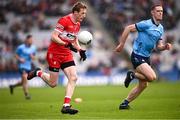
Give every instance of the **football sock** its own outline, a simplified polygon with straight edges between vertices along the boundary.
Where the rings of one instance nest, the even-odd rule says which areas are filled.
[[[64,104],[62,105],[66,106],[70,106],[71,97],[67,96],[65,96],[64,100]]]
[[[37,76],[40,77],[42,76],[42,71],[38,70],[40,71],[37,71]]]

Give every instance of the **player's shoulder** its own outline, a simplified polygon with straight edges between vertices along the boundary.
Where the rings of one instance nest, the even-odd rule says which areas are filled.
[[[59,20],[64,21],[70,20],[70,15],[69,14],[64,16],[63,16],[59,18]]]
[[[21,49],[25,47],[25,44],[20,44],[20,46],[19,44],[17,48],[20,48]]]
[[[25,45],[23,44],[21,44],[17,46],[16,51],[23,51],[21,50],[25,49]]]
[[[148,20],[143,20],[146,24],[150,26],[151,24],[152,26],[152,20],[150,19],[146,19]]]
[[[148,28],[152,26],[152,22],[151,19],[144,19],[146,20],[141,20],[139,23],[142,25],[147,27]]]
[[[151,23],[151,19],[144,19],[146,20],[142,20],[137,23],[139,23],[149,25],[151,25],[152,21]]]

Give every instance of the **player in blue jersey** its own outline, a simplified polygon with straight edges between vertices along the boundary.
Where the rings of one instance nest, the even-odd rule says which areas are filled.
[[[160,23],[162,19],[163,15],[163,8],[161,4],[157,4],[153,6],[152,7],[151,12],[152,18],[150,19],[141,21],[135,24],[128,25],[124,30],[121,37],[119,41],[119,45],[116,47],[115,51],[117,52],[121,52],[124,46],[126,40],[130,32],[138,32],[138,36],[134,42],[133,45],[133,50],[131,56],[131,61],[135,70],[134,72],[132,71],[128,71],[124,83],[126,88],[128,87],[131,81],[135,78],[139,79],[139,84],[132,89],[125,100],[120,104],[119,109],[128,109],[129,105],[128,104],[138,97],[147,86],[149,81],[150,82],[156,80],[156,75],[153,69],[151,68],[150,63],[150,59],[151,53],[153,49],[156,49],[160,51],[166,50],[170,50],[172,46],[170,43],[163,43],[162,39],[163,31],[164,33],[163,27]]]
[[[18,86],[22,86],[23,88],[24,94],[26,99],[30,99],[31,98],[29,93],[28,90],[27,78],[27,74],[31,71],[32,61],[33,60],[35,59],[36,48],[32,43],[32,35],[27,35],[25,42],[17,47],[16,51],[16,55],[15,56],[18,62],[18,65],[19,71],[21,75],[21,81],[17,82],[16,84],[12,85],[9,86],[10,90],[10,93],[13,94],[14,88]]]

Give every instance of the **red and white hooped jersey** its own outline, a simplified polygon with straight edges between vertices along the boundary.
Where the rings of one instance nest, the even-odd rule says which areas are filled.
[[[77,37],[78,33],[80,29],[80,22],[75,22],[73,19],[73,14],[69,14],[59,19],[56,25],[55,30],[59,32],[59,38],[65,42],[73,42]],[[48,49],[49,53],[50,52],[61,54],[65,54],[70,53],[72,52],[67,48],[66,48],[62,45],[59,44],[52,41]]]

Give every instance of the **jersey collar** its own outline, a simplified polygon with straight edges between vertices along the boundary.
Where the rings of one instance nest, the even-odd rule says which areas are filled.
[[[156,24],[153,18],[151,18],[152,23],[158,27],[159,25],[160,24]]]

